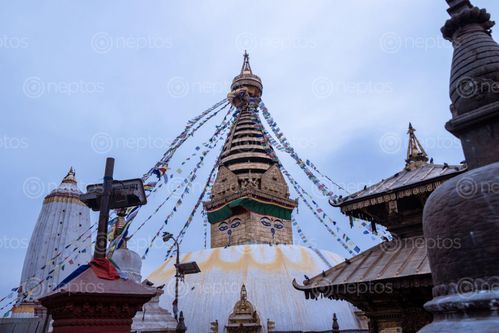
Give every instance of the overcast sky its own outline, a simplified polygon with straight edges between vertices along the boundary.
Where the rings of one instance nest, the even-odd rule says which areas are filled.
[[[248,50],[253,71],[262,78],[264,85],[263,101],[302,159],[309,158],[330,177],[352,191],[392,175],[403,167],[407,140],[406,132],[409,121],[415,126],[419,139],[436,162],[458,163],[464,160],[459,142],[443,128],[449,117],[448,83],[452,46],[441,37],[439,30],[447,18],[445,1],[426,0],[284,1],[214,1],[3,1],[0,13],[0,108],[2,115],[0,126],[1,181],[0,204],[2,210],[0,298],[19,282],[24,256],[45,195],[58,185],[70,166],[75,167],[81,188],[101,180],[105,156],[116,157],[115,179],[139,177],[160,158],[173,138],[183,130],[186,121],[225,97],[233,77],[239,72],[244,49]],[[297,218],[313,246],[345,254],[325,230],[302,205]],[[176,233],[185,220],[213,163],[216,152],[211,153],[199,178],[198,186],[166,229]],[[142,229],[133,245],[140,254],[169,211],[166,207]],[[208,137],[222,117],[217,117],[187,143],[172,163],[172,167]],[[203,245],[203,226],[198,215],[185,238],[182,251],[200,249]],[[143,272],[145,276],[161,262],[166,249],[158,243],[144,262]],[[317,195],[309,181],[289,158],[282,157],[284,163],[306,189]],[[153,198],[136,219],[136,224],[141,223],[169,191],[161,191]],[[499,13],[499,2],[476,0],[476,5],[488,8],[495,19]],[[321,204],[348,230],[348,219],[321,200]],[[371,240],[358,235],[358,228],[348,231],[363,249],[372,245]]]

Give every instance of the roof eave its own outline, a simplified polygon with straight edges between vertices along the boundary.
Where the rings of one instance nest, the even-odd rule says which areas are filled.
[[[383,192],[373,194],[354,198],[354,199],[342,201],[336,204],[329,202],[331,206],[341,208],[348,205],[367,200],[369,200],[389,194],[407,190],[408,189],[419,186],[450,178],[466,171],[468,169],[464,168],[454,172],[424,180],[419,182],[396,188],[387,190]],[[378,182],[378,183],[371,185],[371,187],[377,185],[382,182]],[[353,195],[361,192],[365,190],[362,190],[352,194]]]

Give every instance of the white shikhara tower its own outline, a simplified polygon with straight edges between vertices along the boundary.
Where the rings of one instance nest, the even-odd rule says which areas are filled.
[[[31,238],[24,262],[21,280],[22,289],[19,293],[20,300],[24,303],[34,301],[49,292],[80,265],[88,263],[91,255],[90,218],[90,211],[79,198],[81,192],[78,188],[74,170],[71,168],[58,187],[44,198],[43,205]],[[34,288],[40,281],[44,281],[42,285]]]

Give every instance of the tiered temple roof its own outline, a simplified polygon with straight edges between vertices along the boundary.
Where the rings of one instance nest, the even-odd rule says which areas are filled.
[[[466,166],[462,164],[458,165],[440,164],[433,163],[433,159],[429,159],[424,149],[416,136],[414,127],[409,123],[408,135],[409,139],[405,167],[393,175],[375,184],[368,186],[357,192],[330,202],[330,204],[341,209],[342,213],[352,217],[384,225],[392,232],[398,232],[399,221],[395,221],[389,217],[394,216],[399,217],[398,212],[400,203],[404,206],[409,201],[418,200],[429,195],[432,191],[446,180],[466,170]],[[416,223],[420,227],[422,222],[417,219]],[[388,205],[389,210],[383,205]]]
[[[415,332],[431,320],[431,316],[423,310],[423,304],[431,299],[432,278],[427,253],[427,244],[423,236],[422,225],[422,214],[425,201],[434,190],[446,180],[459,174],[465,170],[465,165],[434,164],[428,157],[424,149],[415,135],[415,129],[409,124],[408,136],[409,140],[406,159],[404,168],[392,176],[360,191],[331,203],[352,219],[357,218],[372,222],[374,231],[376,223],[383,225],[393,234],[393,240],[387,240],[340,264],[310,279],[306,279],[302,285],[293,280],[293,284],[296,289],[304,291],[306,298],[317,298],[321,296],[349,301],[364,311],[370,319],[370,329],[374,332],[383,329],[402,328],[404,332]]]

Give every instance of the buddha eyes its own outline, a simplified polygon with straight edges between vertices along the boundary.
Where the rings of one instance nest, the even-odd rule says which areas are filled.
[[[239,219],[235,219],[232,221],[231,228],[236,228],[241,224],[241,220]]]
[[[282,221],[278,219],[272,220],[270,218],[266,217],[262,217],[260,220],[261,224],[265,226],[266,227],[270,227],[274,229],[280,230],[284,228],[284,225]],[[237,228],[238,227],[242,224],[242,221],[238,218],[236,218],[229,223],[225,221],[219,223],[218,228],[220,232],[224,232],[228,230]]]
[[[265,217],[264,217],[260,220],[263,226],[269,227],[273,226],[276,229],[283,229],[284,227],[284,226],[281,220],[277,219],[273,221],[273,225],[272,222],[269,218]]]
[[[234,219],[230,225],[229,226],[227,222],[221,222],[218,227],[219,231],[223,232],[229,229],[234,229],[241,225],[241,220],[239,219]]]
[[[263,217],[262,219],[261,217],[261,222],[264,226],[268,227],[271,226],[271,223],[270,219],[266,218],[267,217]]]

